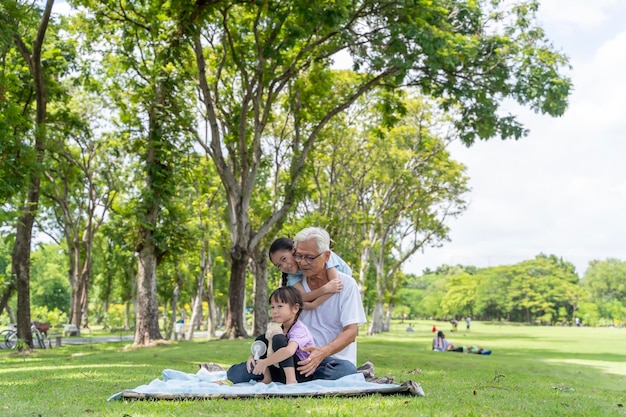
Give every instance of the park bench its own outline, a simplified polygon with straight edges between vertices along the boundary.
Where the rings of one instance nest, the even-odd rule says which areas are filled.
[[[76,325],[72,324],[65,324],[63,325],[64,331],[64,336],[74,336],[78,335],[79,331],[78,327]]]

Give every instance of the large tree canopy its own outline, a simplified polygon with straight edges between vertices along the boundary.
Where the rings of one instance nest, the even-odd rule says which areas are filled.
[[[559,72],[567,63],[566,58],[553,50],[535,20],[536,1],[514,6],[510,2],[421,1],[345,1],[236,2],[220,2],[205,10],[197,24],[195,46],[199,85],[209,130],[204,147],[214,160],[227,192],[232,261],[229,319],[227,325],[233,336],[244,335],[241,324],[245,271],[249,257],[264,236],[280,225],[295,203],[310,152],[330,120],[353,105],[357,99],[373,89],[384,88],[390,91],[405,87],[413,87],[423,94],[438,99],[442,109],[450,113],[458,136],[469,146],[477,139],[522,137],[526,131],[514,117],[499,110],[505,100],[511,99],[540,112],[558,116],[565,110],[571,82]],[[280,204],[261,223],[251,224],[251,202],[259,191],[257,180],[268,150],[262,146],[262,138],[275,132],[266,127],[279,116],[284,121],[282,146],[287,162],[281,175]],[[353,61],[353,70],[359,75],[350,83],[337,83],[332,70],[333,59],[340,53],[347,53]],[[381,105],[390,110],[400,106],[397,95],[388,94]]]
[[[252,258],[257,266],[267,239],[278,230],[303,199],[312,176],[311,161],[315,147],[331,135],[323,134],[341,114],[347,112],[362,98],[375,91],[384,129],[391,128],[407,113],[400,92],[406,89],[432,103],[450,120],[440,128],[469,146],[476,140],[495,137],[520,139],[525,133],[524,127],[502,107],[512,101],[555,117],[564,113],[571,84],[562,72],[568,60],[551,46],[535,19],[539,2],[436,0],[356,0],[312,1],[162,0],[72,0],[83,11],[68,30],[91,59],[89,67],[79,69],[82,81],[101,92],[110,108],[103,112],[103,126],[125,143],[124,156],[138,167],[130,192],[134,198],[134,243],[138,256],[137,343],[146,344],[158,337],[157,274],[158,265],[181,247],[186,228],[177,199],[191,174],[189,153],[203,150],[211,159],[225,192],[225,222],[230,238],[230,278],[226,336],[246,336],[244,313],[247,275]],[[333,65],[339,53],[350,58],[351,71],[338,71]],[[256,280],[257,289],[266,287],[267,276]],[[7,148],[11,153],[20,148],[20,139]]]

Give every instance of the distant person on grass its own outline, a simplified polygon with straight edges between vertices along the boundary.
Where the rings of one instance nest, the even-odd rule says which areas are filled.
[[[437,335],[434,339],[433,337],[432,346],[432,350],[437,351],[444,352],[451,349],[455,347],[455,346],[450,343],[446,338],[444,333],[442,331],[438,331]]]
[[[366,321],[359,290],[355,280],[340,272],[338,274],[343,286],[341,291],[333,294],[316,309],[302,311],[300,319],[309,329],[316,345],[307,347],[302,350],[311,354],[308,358],[297,363],[296,371],[306,378],[334,380],[357,372],[356,363],[357,356],[356,341],[358,326]],[[304,276],[302,283],[304,291],[309,293],[324,286],[329,280],[326,264],[330,256],[330,237],[324,229],[313,227],[300,231],[294,239],[295,251],[293,256]],[[246,363],[233,365],[227,372],[228,379],[234,383],[247,382],[251,380],[259,380],[263,377],[247,371]]]
[[[437,337],[433,338],[432,347],[432,351],[447,352],[451,352],[470,353],[487,355],[491,354],[491,350],[484,349],[477,346],[469,345],[471,346],[456,346],[446,339],[445,334],[441,331],[437,331]]]
[[[450,322],[452,326],[451,332],[456,332],[458,329],[458,321],[455,319],[451,319]]]
[[[447,350],[451,352],[468,353],[472,353],[476,354],[489,355],[491,354],[491,350],[484,349],[480,347],[471,345],[469,346],[464,346],[454,347],[450,349]]]

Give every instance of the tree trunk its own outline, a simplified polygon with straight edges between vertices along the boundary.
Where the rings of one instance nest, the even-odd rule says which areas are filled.
[[[7,314],[9,315],[9,319],[11,323],[16,323],[16,317],[12,309],[7,305],[6,308]]]
[[[75,260],[74,267],[70,268],[72,271],[70,275],[74,279],[70,279],[71,285],[71,316],[70,323],[75,325],[79,330],[79,335],[81,327],[88,327],[87,313],[88,307],[88,296],[89,290],[91,269],[90,264],[90,255],[86,255],[87,260],[83,263],[80,258],[81,249],[78,247],[73,250],[75,254],[69,258]]]
[[[19,218],[12,260],[12,274],[16,276],[18,297],[17,304],[17,330],[18,338],[24,341],[29,348],[33,349],[33,343],[31,329],[30,302],[30,256],[31,236],[34,219],[34,213],[30,213],[30,209]],[[33,189],[28,195],[32,194]],[[32,201],[30,197],[28,201]]]
[[[200,327],[202,320],[202,305],[204,297],[204,290],[205,280],[211,267],[210,262],[211,261],[209,244],[207,239],[203,239],[200,254],[200,269],[199,274],[196,279],[196,295],[192,310],[191,325],[188,332],[187,339],[192,341],[195,326]],[[209,331],[207,325],[207,332]]]
[[[268,315],[268,275],[267,271],[268,261],[268,257],[257,247],[253,254],[256,259],[253,259],[251,263],[251,268],[254,278],[254,316],[253,335],[265,334],[269,318]]]
[[[93,227],[93,222],[89,218],[86,228],[83,233],[83,237],[77,244],[74,250],[75,256],[75,268],[74,272],[75,278],[74,283],[76,288],[75,297],[73,300],[72,318],[71,323],[76,325],[80,332],[80,328],[88,328],[88,308],[89,298],[88,298],[90,282],[92,261],[92,252],[93,234],[91,230]]]
[[[79,258],[78,253],[79,249],[77,244],[70,234],[66,232],[65,240],[68,247],[68,272],[70,291],[70,302],[69,323],[76,325],[80,332],[80,323],[76,323],[75,312],[77,309],[78,292],[77,283],[77,274],[79,269],[77,265]]]
[[[204,288],[202,286],[202,296],[200,297],[197,296],[192,299],[192,305],[193,303],[191,322],[193,323],[193,327],[195,331],[201,331],[203,324],[203,292]]]
[[[89,267],[85,264],[85,268],[81,274],[81,280],[80,289],[81,287],[80,297],[81,317],[80,317],[83,328],[89,328],[89,320],[88,318],[89,314],[88,310],[89,306],[89,294],[90,276],[91,272]]]
[[[17,334],[32,350],[33,344],[31,329],[30,300],[30,263],[32,230],[39,203],[41,174],[38,168],[42,166],[45,152],[46,134],[47,100],[46,88],[43,70],[41,62],[41,52],[51,13],[54,0],[47,0],[45,8],[38,27],[37,35],[33,42],[32,50],[28,49],[22,39],[16,36],[14,40],[24,60],[28,63],[30,72],[33,82],[36,101],[35,130],[35,145],[36,165],[30,177],[30,185],[26,203],[18,220],[12,258],[12,275],[15,276],[18,296],[17,307]]]
[[[384,255],[382,251],[376,256],[371,256],[374,262],[376,273],[376,301],[372,317],[372,321],[368,333],[370,335],[381,333],[384,328],[384,298],[386,289],[384,267]],[[380,244],[384,248],[384,239]]]
[[[186,339],[191,340],[193,339],[194,331],[201,325],[202,321],[202,307],[203,293],[204,283],[202,279],[202,283],[198,283],[197,289],[197,293],[193,301],[192,313]]]
[[[124,305],[125,306],[125,310],[123,328],[125,330],[130,330],[131,326],[130,327],[131,307],[130,309],[131,304],[131,300],[127,300]]]
[[[157,269],[158,263],[156,243],[154,239],[155,231],[158,227],[159,215],[165,198],[164,194],[171,174],[166,163],[167,159],[165,145],[166,140],[160,136],[161,132],[161,124],[160,115],[157,109],[164,107],[164,95],[160,84],[156,89],[156,96],[154,100],[154,106],[148,110],[149,127],[147,148],[145,157],[146,187],[141,203],[141,208],[139,213],[140,231],[140,239],[137,249],[139,256],[136,303],[136,314],[135,345],[148,345],[154,340],[162,339],[159,328],[158,306],[156,289],[157,283]]]
[[[222,338],[234,339],[240,337],[248,337],[245,327],[244,308],[245,310],[245,292],[246,274],[249,256],[246,250],[238,246],[234,246],[231,250],[232,265],[231,268],[231,279],[229,284],[228,309],[226,321],[225,332]]]
[[[385,317],[383,325],[383,332],[389,332],[390,330],[390,323],[393,312],[394,307],[393,303],[389,303],[388,307],[386,311]]]
[[[383,316],[384,312],[383,311],[384,307],[383,302],[379,300],[375,303],[373,311],[372,318],[368,331],[368,335],[372,335],[380,333],[383,331]]]
[[[177,322],[177,305],[179,297],[180,291],[180,285],[177,284],[174,289],[170,305],[171,310],[170,315],[170,339],[175,341],[178,336],[176,329],[175,323]]]
[[[127,330],[131,329],[130,321],[131,315],[131,311],[130,307],[132,303],[136,313],[137,309],[136,297],[137,295],[137,276],[134,270],[134,264],[129,264],[128,271],[130,277],[131,287],[130,292],[126,293],[125,301],[126,311],[124,327],[126,331]]]
[[[0,300],[0,316],[5,309],[9,312],[8,301],[11,297],[16,288],[16,281],[13,275],[9,277],[10,280]],[[15,323],[15,318],[11,318],[11,322]],[[12,315],[12,312],[9,314]]]
[[[367,268],[369,260],[369,250],[370,250],[368,246],[364,246],[361,250],[360,262],[359,271],[359,276],[358,281],[360,289],[361,297],[362,300],[365,300],[364,294],[366,277],[367,272]]]
[[[213,276],[211,272],[207,278],[207,289],[206,294],[209,308],[207,320],[207,335],[210,337],[216,337],[216,326],[218,322],[217,309],[214,297],[213,290]]]
[[[154,247],[149,241],[145,241],[144,245],[139,254],[137,291],[136,312],[136,325],[134,343],[136,345],[147,345],[156,340],[162,339],[159,329],[158,322],[158,310],[156,288],[156,275],[157,261],[154,252]]]
[[[82,324],[82,317],[85,310],[84,304],[86,304],[86,300],[83,299],[87,296],[84,286],[86,284],[81,276],[84,272],[84,266],[81,261],[81,250],[80,245],[74,240],[68,237],[67,242],[72,244],[69,250],[70,254],[70,276],[71,302],[70,323],[76,325],[79,335]]]

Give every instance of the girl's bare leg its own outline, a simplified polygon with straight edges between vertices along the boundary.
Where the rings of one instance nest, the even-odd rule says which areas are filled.
[[[295,372],[295,367],[285,367],[287,368],[283,368],[285,375],[286,380],[286,384],[294,384],[298,383]]]

